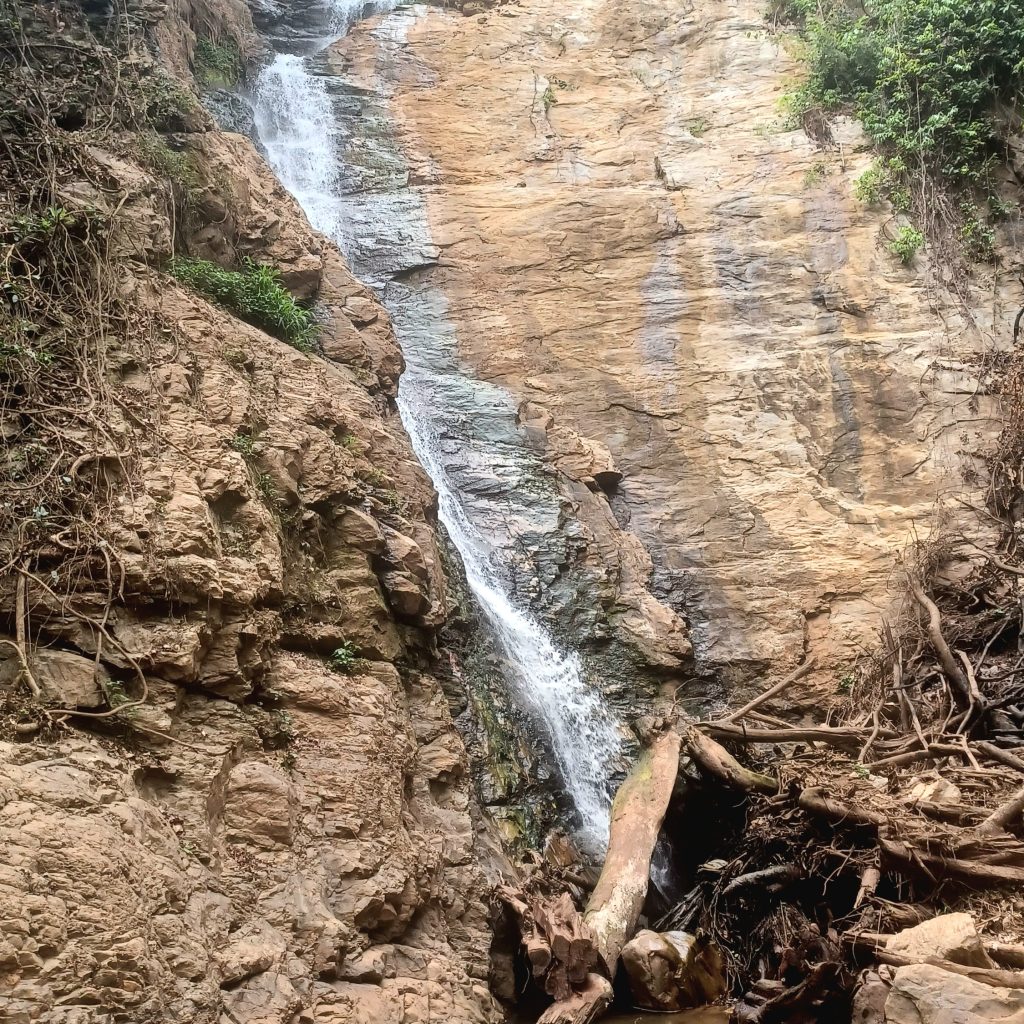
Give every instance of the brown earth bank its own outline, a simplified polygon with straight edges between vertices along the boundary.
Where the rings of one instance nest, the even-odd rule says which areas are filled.
[[[386,314],[278,184],[248,139],[218,130],[196,101],[191,73],[203,41],[251,55],[260,47],[243,4],[198,1],[102,10],[71,4],[4,8],[3,86],[5,293],[1,314],[4,462],[0,792],[0,1018],[13,1024],[111,1022],[486,1022],[498,1016],[487,986],[489,931],[480,826],[469,789],[466,755],[436,678],[435,630],[447,611],[434,530],[434,494],[393,408],[402,359]],[[301,352],[179,284],[164,270],[175,252],[238,268],[244,258],[273,265],[294,294],[314,303],[320,327],[316,352]]]
[[[977,270],[970,303],[962,303],[922,255],[906,268],[884,247],[898,223],[892,212],[866,209],[853,196],[853,182],[873,158],[867,141],[853,120],[838,117],[822,143],[784,125],[778,101],[801,73],[780,36],[770,33],[757,0],[551,3],[523,0],[495,7],[417,8],[396,34],[361,25],[336,48],[347,74],[387,96],[414,189],[423,200],[439,256],[429,278],[444,293],[466,367],[515,396],[524,430],[542,443],[599,563],[622,551],[635,568],[626,590],[658,647],[674,614],[690,621],[697,671],[736,687],[767,669],[785,672],[808,656],[820,667],[790,693],[791,704],[821,705],[900,598],[892,576],[898,554],[912,536],[927,536],[945,518],[952,536],[980,529],[964,515],[963,467],[993,430],[993,405],[979,377],[990,354],[1008,345],[1016,292],[1011,274]],[[623,475],[606,503],[592,477],[601,464]]]

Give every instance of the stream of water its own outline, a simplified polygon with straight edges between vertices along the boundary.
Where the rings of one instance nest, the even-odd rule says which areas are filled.
[[[580,817],[579,835],[586,845],[599,851],[606,843],[610,804],[609,776],[621,756],[620,728],[598,689],[588,681],[578,652],[560,650],[547,629],[517,595],[516,574],[524,572],[514,524],[526,516],[558,529],[558,502],[549,485],[540,483],[542,464],[527,447],[516,425],[513,396],[467,373],[461,363],[444,296],[428,285],[414,287],[389,280],[395,270],[423,264],[421,254],[431,246],[424,204],[414,190],[404,187],[399,195],[345,188],[342,128],[321,54],[361,17],[393,8],[393,3],[366,4],[337,0],[325,13],[326,34],[299,52],[279,52],[260,74],[253,95],[256,130],[275,174],[303,207],[313,226],[338,242],[357,275],[383,293],[408,365],[401,379],[398,405],[417,456],[431,478],[439,496],[439,517],[464,564],[467,580],[485,621],[505,655],[514,691],[546,734],[561,777]],[[486,465],[491,484],[481,487],[466,467]],[[397,251],[390,262],[379,251],[389,245]]]

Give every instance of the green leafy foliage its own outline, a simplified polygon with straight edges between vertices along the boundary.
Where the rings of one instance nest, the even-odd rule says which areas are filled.
[[[234,450],[248,459],[256,458],[256,439],[251,433],[241,432],[232,436],[228,441],[228,445]]]
[[[171,273],[184,284],[208,296],[233,311],[242,319],[271,333],[302,351],[312,351],[318,327],[312,313],[298,304],[294,298],[280,283],[280,275],[274,268],[246,261],[241,271],[227,270],[209,261],[182,257],[173,259],[170,267]]]
[[[142,132],[135,141],[141,161],[163,178],[169,181],[181,194],[187,200],[194,200],[200,189],[199,177],[190,155],[186,152],[172,149],[162,137],[154,131]]]
[[[906,177],[906,167],[899,158],[875,160],[869,169],[862,173],[854,183],[854,194],[859,201],[870,206],[880,205],[884,201],[889,201],[897,212],[909,212],[911,205],[911,196],[905,183]]]
[[[211,85],[231,86],[238,83],[242,77],[243,63],[237,44],[230,40],[216,41],[208,37],[202,36],[197,39],[193,57],[193,63],[197,76],[205,83]]]
[[[978,184],[986,177],[991,158],[998,152],[1002,128],[995,115],[1000,104],[1013,104],[1024,81],[1024,0],[878,0],[856,9],[841,0],[822,0],[816,3],[790,0],[776,6],[776,13],[800,24],[809,71],[808,81],[788,99],[791,115],[816,106],[825,110],[852,109],[881,148],[912,167],[924,166],[951,184]]]
[[[333,671],[345,675],[350,675],[358,668],[360,661],[354,644],[346,640],[342,645],[335,649],[328,659],[328,664]]]
[[[913,226],[905,225],[897,233],[895,237],[889,244],[890,251],[899,258],[904,265],[909,265],[913,260],[919,250],[923,245],[925,240],[922,232]]]

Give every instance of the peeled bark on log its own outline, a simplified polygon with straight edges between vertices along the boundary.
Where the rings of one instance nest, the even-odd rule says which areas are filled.
[[[673,1011],[712,1003],[725,994],[727,987],[724,956],[720,948],[709,937],[677,931],[661,933],[642,929],[623,948],[621,957],[637,1007],[660,1011]]]
[[[613,803],[607,856],[599,879],[586,910],[584,922],[592,935],[606,973],[613,977],[622,946],[633,933],[647,892],[651,858],[666,813],[678,770],[680,736],[675,730],[667,730],[656,737],[640,758],[618,791]]]
[[[544,990],[557,999],[567,998],[574,987],[584,983],[588,974],[597,965],[598,955],[593,939],[567,893],[562,893],[556,898],[533,896],[518,892],[507,886],[500,886],[497,893],[517,915],[523,948],[535,979],[543,979]]]
[[[556,1002],[546,1010],[538,1020],[538,1024],[592,1024],[609,1006],[613,997],[612,985],[608,979],[599,974],[591,973],[586,978],[583,987],[566,998]]]

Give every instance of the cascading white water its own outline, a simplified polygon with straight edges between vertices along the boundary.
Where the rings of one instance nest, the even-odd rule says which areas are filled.
[[[341,243],[342,233],[341,208],[335,189],[339,170],[336,154],[335,121],[331,100],[323,77],[312,73],[308,67],[308,58],[288,53],[279,53],[260,74],[255,91],[254,120],[257,133],[267,152],[269,163],[284,185],[300,203],[314,227]]]
[[[609,776],[622,754],[619,727],[600,692],[585,679],[579,654],[560,652],[541,623],[511,597],[513,573],[505,550],[479,526],[479,508],[452,478],[459,468],[459,455],[443,451],[452,405],[444,400],[456,390],[479,408],[478,415],[514,432],[514,403],[506,392],[467,376],[459,366],[444,314],[444,300],[436,295],[410,330],[404,308],[394,321],[408,363],[400,385],[398,407],[416,453],[439,494],[439,517],[463,561],[469,586],[506,658],[521,698],[546,731],[563,781],[582,821],[581,836],[592,849],[601,850],[606,842],[610,805]],[[368,276],[346,237],[345,222],[352,207],[339,193],[340,164],[337,121],[325,80],[310,67],[310,58],[280,53],[262,72],[255,90],[255,126],[276,175],[301,204],[314,227],[333,238],[353,260],[355,272]],[[387,226],[405,239],[428,239],[429,231],[423,206],[415,196],[401,205],[403,224]],[[339,0],[330,12],[332,35],[322,47],[341,37],[366,7],[378,13],[385,4],[365,5]]]

